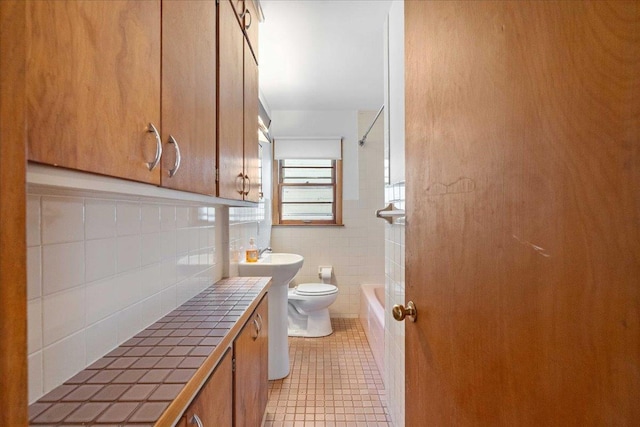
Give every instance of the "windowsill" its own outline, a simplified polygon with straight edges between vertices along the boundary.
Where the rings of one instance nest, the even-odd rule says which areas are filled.
[[[344,224],[272,224],[272,227],[344,227]]]

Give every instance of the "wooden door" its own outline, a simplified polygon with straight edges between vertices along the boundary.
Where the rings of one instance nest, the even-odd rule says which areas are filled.
[[[162,167],[162,186],[187,191],[215,196],[216,116],[216,7],[215,2],[192,0],[163,0],[162,8],[162,134],[164,145]],[[173,140],[177,142],[181,155],[181,162],[178,170],[171,176],[170,171],[175,168],[177,152]]]
[[[221,0],[218,6],[218,132],[218,167],[219,171],[218,196],[224,198],[242,200],[243,196],[243,98],[244,89],[243,76],[243,49],[244,37],[232,6],[230,0]]]
[[[409,1],[405,3],[406,55],[406,154],[407,170],[406,299],[417,303],[417,323],[406,322],[406,426],[554,426],[637,425],[640,415],[640,96],[640,2],[433,2]]]
[[[234,380],[234,426],[239,427],[247,427],[260,426],[265,413],[268,394],[268,299],[266,295],[234,342],[235,373]]]
[[[186,426],[190,426],[197,425],[193,415],[198,417],[204,426],[231,426],[233,413],[232,388],[232,352],[228,350],[208,380],[189,407],[185,413],[185,417],[180,421]]]
[[[258,66],[250,50],[248,42],[245,39],[244,44],[244,170],[245,176],[249,178],[245,183],[245,200],[255,202],[259,200],[260,185],[259,166],[258,115],[259,94],[258,87]]]
[[[148,123],[160,127],[160,1],[67,1],[43,0],[27,2],[27,59],[26,70],[27,136],[29,160],[42,163],[156,184],[160,182],[159,167],[150,172],[146,163],[153,161],[156,153],[156,138],[148,130]]]

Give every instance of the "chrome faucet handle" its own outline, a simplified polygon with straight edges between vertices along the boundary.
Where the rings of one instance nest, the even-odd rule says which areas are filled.
[[[259,256],[261,256],[264,252],[268,252],[271,253],[272,251],[271,247],[265,247],[267,248],[259,249]]]

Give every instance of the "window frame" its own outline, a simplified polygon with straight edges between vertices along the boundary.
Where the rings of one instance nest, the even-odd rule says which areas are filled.
[[[342,159],[329,159],[332,163],[332,184],[302,183],[296,183],[284,184],[282,181],[283,175],[282,171],[285,158],[274,160],[275,166],[273,169],[273,182],[274,186],[273,193],[273,206],[272,225],[279,225],[308,226],[342,226]],[[332,204],[333,220],[284,220],[281,218],[282,210],[282,192],[284,187],[325,186],[333,186],[333,200]]]

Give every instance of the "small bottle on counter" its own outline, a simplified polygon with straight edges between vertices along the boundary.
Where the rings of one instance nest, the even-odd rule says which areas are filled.
[[[246,262],[257,262],[258,260],[258,248],[256,247],[254,238],[253,237],[249,239],[249,246],[247,250],[246,251]]]

